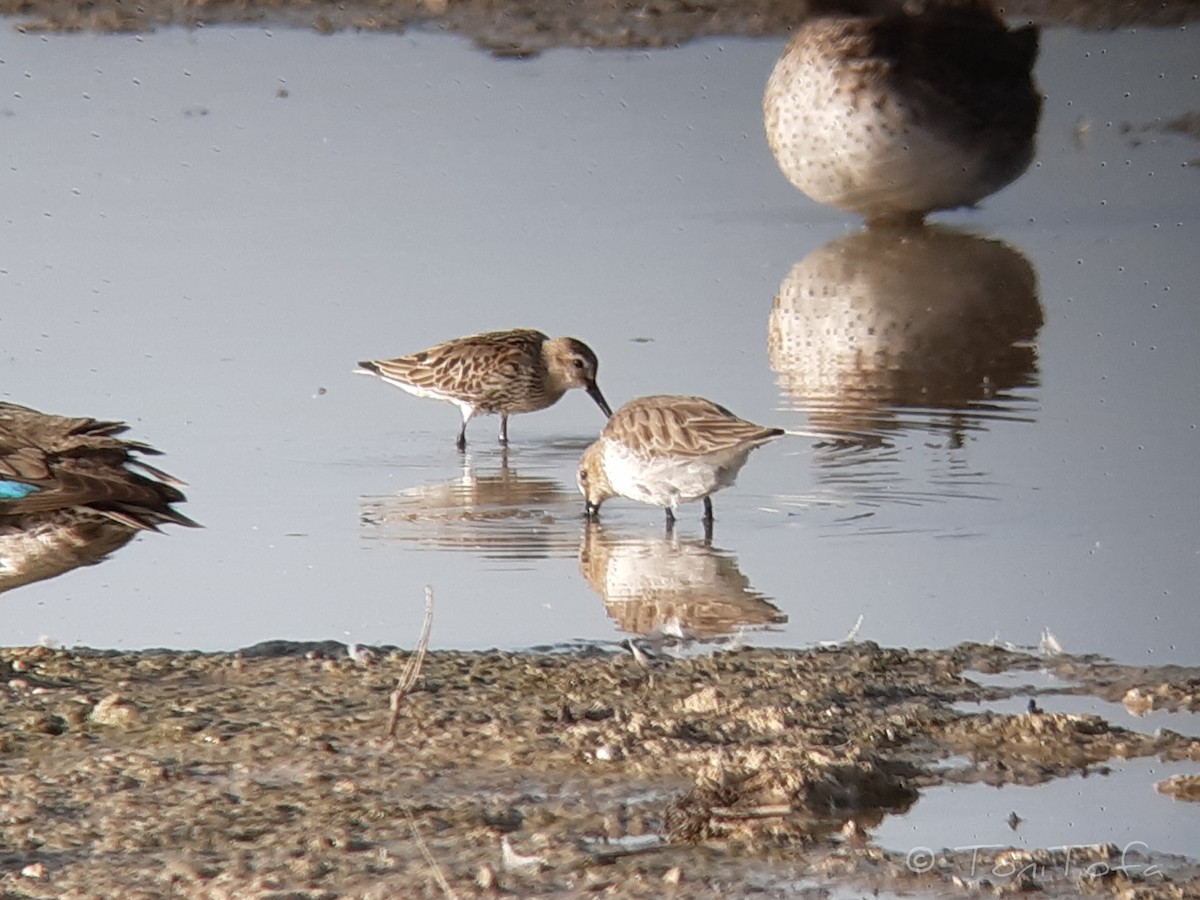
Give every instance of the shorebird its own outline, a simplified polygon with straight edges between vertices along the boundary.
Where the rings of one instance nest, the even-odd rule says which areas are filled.
[[[542,410],[554,404],[571,388],[583,388],[608,417],[612,413],[596,382],[598,363],[595,353],[581,341],[571,337],[550,338],[535,329],[520,329],[478,334],[450,340],[414,354],[386,360],[360,360],[356,373],[373,375],[416,396],[451,402],[460,408],[463,420],[455,446],[465,451],[467,423],[478,414],[499,414],[501,418],[499,440],[503,445],[508,443],[507,424],[509,415]]]
[[[788,181],[815,200],[863,215],[868,221],[919,220],[931,211],[972,205],[1016,179],[1031,163],[1042,100],[1030,76],[1038,50],[1039,31],[1032,25],[1009,31],[985,0],[920,0],[902,5],[898,0],[818,0],[819,12],[799,27],[772,72],[763,99],[764,123],[771,150]]]
[[[125,423],[50,415],[12,403],[0,402],[0,592],[99,560],[143,530],[157,531],[166,523],[198,528],[195,522],[171,506],[185,500],[180,482],[137,457],[160,453],[146,444],[117,437],[128,429]]]
[[[583,452],[576,481],[585,499],[588,516],[595,519],[604,500],[618,495],[665,508],[668,531],[674,527],[676,507],[679,503],[703,498],[705,531],[710,535],[713,516],[710,494],[732,484],[753,449],[785,433],[782,429],[761,426],[739,418],[725,408],[701,397],[658,395],[634,399],[615,412],[597,440]]]

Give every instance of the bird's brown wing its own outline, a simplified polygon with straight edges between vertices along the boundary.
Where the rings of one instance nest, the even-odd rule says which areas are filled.
[[[662,395],[641,398],[625,405],[614,414],[604,432],[605,436],[619,441],[641,455],[650,457],[669,456],[700,457],[744,447],[755,446],[783,433],[781,429],[764,427],[742,419],[715,403],[700,397]]]

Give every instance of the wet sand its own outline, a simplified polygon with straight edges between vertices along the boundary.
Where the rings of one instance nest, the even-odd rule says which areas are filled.
[[[0,10],[18,28],[41,31],[144,31],[171,25],[194,27],[222,23],[240,23],[311,28],[326,32],[351,29],[401,32],[411,27],[458,32],[498,56],[527,56],[555,46],[596,47],[664,47],[704,37],[783,35],[807,15],[807,4],[790,0],[721,0],[702,4],[683,0],[654,0],[644,3],[613,3],[609,0],[577,0],[567,3],[521,0],[365,0],[336,3],[299,3],[286,0],[200,0],[145,0],[136,4],[113,0],[0,0]],[[1046,24],[1063,24],[1080,27],[1115,28],[1137,25],[1172,26],[1200,19],[1200,5],[1194,0],[1167,0],[1161,3],[1102,0],[1096,3],[1081,3],[1076,0],[1017,0],[1002,5],[1005,16]]]
[[[236,897],[555,896],[747,896],[836,883],[851,889],[963,895],[972,891],[1137,897],[1200,896],[1200,867],[1156,854],[1146,870],[1115,846],[1075,849],[1070,865],[1050,852],[1003,851],[971,860],[946,854],[918,861],[871,846],[870,831],[884,816],[911,808],[925,789],[950,783],[1039,784],[1132,757],[1200,760],[1200,741],[1163,729],[1153,736],[1123,729],[1093,715],[962,713],[956,704],[1028,695],[975,682],[979,672],[1050,669],[1077,693],[1125,703],[1130,710],[1200,710],[1200,669],[1124,667],[1082,657],[1044,659],[977,644],[940,651],[907,651],[864,643],[802,651],[737,650],[689,660],[637,658],[622,649],[554,653],[432,652],[400,708],[395,738],[388,738],[389,697],[410,654],[392,649],[352,661],[339,646],[265,645],[231,654],[101,652],[37,647],[0,650],[0,894],[7,897]],[[1195,797],[1196,784],[1178,780],[1159,789]]]

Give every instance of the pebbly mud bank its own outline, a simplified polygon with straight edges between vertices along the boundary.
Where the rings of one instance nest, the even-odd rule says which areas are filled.
[[[0,12],[16,27],[31,31],[139,32],[166,26],[200,27],[219,23],[311,28],[327,33],[350,29],[401,32],[414,27],[462,33],[479,46],[499,56],[528,56],[556,46],[623,48],[670,46],[704,37],[784,35],[810,13],[810,3],[798,0],[714,0],[704,3],[682,0],[620,3],[609,0],[576,0],[570,3],[523,0],[322,0],[311,2],[288,0],[141,0],[137,4],[113,0],[0,0]],[[1198,0],[1167,0],[1153,3],[1142,0],[1107,0],[1085,4],[1075,0],[1015,0],[1001,5],[1004,16],[1049,25],[1096,28],[1181,25],[1200,17]]]
[[[999,850],[978,861],[973,877],[954,856],[942,854],[919,865],[873,844],[870,832],[885,816],[910,809],[931,787],[954,783],[1039,784],[1082,772],[1102,776],[1109,761],[1137,757],[1200,760],[1200,740],[1160,728],[1153,736],[1115,726],[1098,716],[1042,712],[1036,695],[1067,692],[1121,703],[1132,712],[1200,709],[1200,669],[1127,667],[1078,656],[1046,659],[982,645],[916,652],[863,643],[800,651],[745,649],[683,659],[600,649],[556,653],[430,652],[389,736],[389,698],[411,654],[394,649],[348,656],[341,646],[264,645],[238,653],[122,653],[37,647],[0,649],[0,897],[226,897],[711,896],[790,895],[830,889],[932,896],[1040,892],[1043,896],[1200,897],[1200,866],[1193,860],[1155,856],[1153,866],[1134,866],[1115,845],[1074,850],[1073,865],[1055,865],[1055,851]],[[998,688],[983,673],[1052,670],[1066,689]],[[963,712],[963,704],[1016,697],[1033,699],[1024,713]],[[1158,786],[1181,802],[1198,794],[1193,778]]]

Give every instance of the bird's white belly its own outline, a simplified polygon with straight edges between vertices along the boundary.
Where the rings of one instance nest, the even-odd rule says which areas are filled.
[[[799,62],[784,58],[773,74],[767,91],[766,126],[769,143],[783,173],[795,186],[815,200],[870,215],[954,207],[974,203],[997,187],[987,177],[985,148],[974,148],[947,138],[924,121],[937,110],[921,110],[900,95],[889,94],[883,86],[862,84],[857,92],[841,81],[855,81],[841,65],[817,55]]]
[[[453,404],[458,408],[465,420],[474,414],[475,408],[473,404],[460,398],[439,390],[417,386],[406,382],[384,377],[384,381],[420,398],[437,400]]]
[[[748,450],[730,459],[672,457],[646,458],[632,453],[619,444],[606,442],[604,462],[606,475],[613,489],[623,497],[662,507],[674,508],[679,503],[699,499],[733,483],[733,479],[748,454]]]

